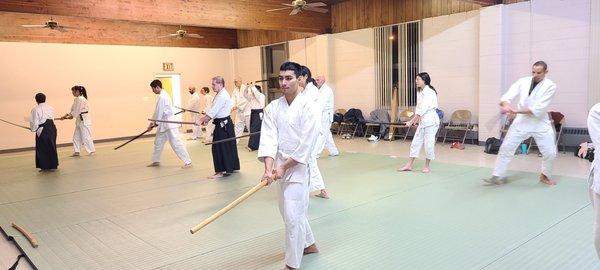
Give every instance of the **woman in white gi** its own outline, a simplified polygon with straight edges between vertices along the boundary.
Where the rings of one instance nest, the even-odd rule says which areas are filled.
[[[95,154],[95,148],[91,133],[91,128],[92,124],[91,117],[89,113],[89,108],[87,92],[83,86],[72,86],[71,91],[74,97],[74,101],[71,107],[71,111],[60,118],[62,120],[75,118],[75,129],[73,137],[73,142],[74,152],[71,157],[80,156],[80,150],[82,143],[89,155]]]
[[[397,171],[411,171],[415,159],[418,158],[421,149],[424,144],[426,156],[425,164],[422,170],[423,173],[430,173],[430,161],[435,159],[435,151],[436,135],[439,127],[440,121],[439,117],[436,111],[438,107],[437,93],[431,84],[431,79],[428,73],[423,72],[416,75],[415,83],[418,88],[417,99],[417,105],[415,111],[415,116],[404,125],[409,127],[418,124],[415,134],[410,147],[410,153],[408,163]]]
[[[510,162],[514,156],[515,151],[524,140],[531,137],[535,139],[542,155],[542,167],[539,179],[542,183],[549,185],[557,184],[549,178],[552,173],[552,165],[557,153],[555,141],[555,131],[550,121],[548,114],[548,108],[556,91],[556,84],[545,77],[548,72],[546,63],[542,61],[538,61],[532,65],[532,76],[523,77],[515,82],[501,98],[500,106],[502,113],[511,113],[516,115],[500,147],[492,177],[483,179],[485,182],[493,184],[503,184],[507,182],[506,173]],[[510,101],[516,97],[518,101],[517,109],[512,108]]]
[[[279,208],[285,224],[285,269],[296,269],[300,267],[303,255],[318,252],[313,234],[307,219],[307,212],[309,203],[310,175],[309,164],[312,160],[311,155],[319,132],[320,116],[314,108],[314,103],[300,94],[298,78],[301,68],[299,64],[291,62],[285,62],[280,68],[279,83],[284,96],[271,102],[265,109],[261,130],[260,146],[258,152],[258,159],[264,163],[265,169],[263,179],[270,183],[279,179]]]
[[[596,157],[591,165],[589,179],[590,188],[589,192],[595,214],[595,236],[594,243],[598,257],[600,258],[600,158]],[[597,148],[600,144],[600,102],[592,107],[589,113],[587,121],[588,129],[592,142]]]

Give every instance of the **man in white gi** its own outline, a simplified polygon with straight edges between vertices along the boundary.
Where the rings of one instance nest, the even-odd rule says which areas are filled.
[[[310,176],[311,176],[310,183],[310,192],[319,191],[319,193],[315,196],[320,198],[329,199],[329,196],[326,190],[323,178],[317,163],[317,158],[319,154],[317,146],[319,139],[323,136],[320,121],[322,113],[322,109],[319,100],[319,91],[312,76],[309,68],[305,66],[301,66],[301,75],[298,80],[299,82],[299,86],[303,88],[301,95],[305,96],[309,101],[314,103],[313,108],[316,112],[315,112],[320,118],[316,120],[319,122],[319,135],[317,136],[317,140],[311,152],[311,161],[309,162]]]
[[[590,187],[589,191],[590,197],[595,214],[595,221],[594,230],[595,234],[594,241],[595,246],[598,257],[600,258],[600,158],[596,157],[591,165],[589,179],[589,183]],[[592,142],[595,146],[595,148],[599,148],[600,142],[600,102],[592,107],[589,113],[587,121],[588,129]]]
[[[212,103],[211,109],[196,123],[206,126],[211,119],[214,125],[213,140],[216,141],[235,137],[234,128],[230,114],[233,103],[228,92],[225,88],[225,84],[224,79],[220,76],[212,77],[212,88],[216,95]],[[227,176],[240,169],[240,166],[237,149],[237,143],[233,140],[228,142],[214,143],[211,145],[211,149],[215,174],[207,178],[211,179],[215,179]]]
[[[180,160],[184,161],[183,169],[192,167],[192,162],[184,145],[179,136],[178,124],[160,122],[160,123],[151,122],[148,127],[148,131],[152,129],[156,126],[157,130],[156,136],[154,142],[154,150],[152,156],[152,163],[148,167],[160,166],[160,157],[167,139]],[[174,121],[171,99],[167,92],[162,89],[162,84],[160,80],[154,80],[149,84],[152,90],[158,97],[154,113],[151,119]]]
[[[516,150],[523,141],[530,137],[534,138],[540,150],[543,159],[541,173],[539,178],[540,182],[549,185],[554,185],[557,183],[550,179],[552,171],[552,165],[557,153],[555,142],[555,132],[554,128],[551,124],[547,111],[551,101],[556,91],[556,84],[545,77],[548,71],[546,62],[538,61],[532,66],[532,76],[524,77],[515,82],[501,98],[500,106],[503,113],[511,113],[517,115],[509,129],[499,151],[492,177],[483,180],[492,184],[503,184],[507,182],[506,172],[509,163],[512,159]],[[518,97],[517,109],[513,108],[509,102],[516,97]]]
[[[326,78],[322,75],[316,78],[317,86],[319,90],[319,101],[321,105],[322,113],[321,123],[322,127],[322,134],[317,141],[317,146],[318,158],[326,146],[330,156],[338,156],[339,152],[337,148],[333,139],[331,131],[330,131],[333,120],[334,112],[334,97],[333,92],[330,86],[326,84]]]
[[[311,153],[319,131],[319,117],[310,100],[300,94],[298,78],[301,68],[299,64],[291,62],[286,62],[280,67],[279,84],[284,96],[271,102],[265,109],[265,114],[263,118],[258,159],[265,164],[264,178],[269,184],[279,179],[279,208],[285,224],[285,269],[296,269],[300,267],[302,256],[306,254],[318,252],[312,232],[307,217],[307,212],[309,203],[310,171],[307,163],[311,161]]]
[[[247,99],[243,96],[243,91],[245,87],[241,82],[241,78],[235,78],[234,83],[235,87],[232,93],[232,97],[233,103],[232,113],[235,113],[235,121],[234,125],[235,129],[235,137],[238,137],[242,135],[246,126],[249,130],[250,118],[250,114],[251,112],[248,108],[248,103]],[[239,143],[240,139],[236,139],[236,143]]]
[[[187,109],[192,111],[201,112],[201,100],[200,95],[196,92],[196,88],[193,86],[189,86],[188,90],[191,95],[190,99],[188,103]],[[192,134],[191,138],[188,139],[191,140],[196,140],[202,137],[201,129],[201,126],[195,125],[193,125],[192,130]],[[192,119],[192,121],[196,122],[200,119],[201,115],[197,113],[191,113]]]

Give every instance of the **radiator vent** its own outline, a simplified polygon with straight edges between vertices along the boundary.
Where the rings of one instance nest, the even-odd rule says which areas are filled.
[[[586,128],[578,128],[564,127],[562,133],[565,135],[579,135],[588,136],[589,134],[588,129]]]

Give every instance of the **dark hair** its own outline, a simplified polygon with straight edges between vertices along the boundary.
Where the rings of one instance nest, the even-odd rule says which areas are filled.
[[[206,87],[202,87],[202,91],[206,94],[207,94],[211,91],[210,90],[209,88],[205,86]]]
[[[280,67],[280,71],[293,71],[296,77],[301,76],[301,71],[302,67],[298,63],[292,62],[284,62]]]
[[[315,80],[312,77],[312,76],[311,72],[309,68],[305,66],[301,66],[301,75],[307,77],[307,84],[310,83],[316,84]]]
[[[547,70],[547,64],[543,61],[538,61],[534,63],[533,66],[539,66],[543,67],[544,71]]]
[[[154,80],[150,83],[150,85],[153,89],[154,88],[158,87],[162,89],[162,82],[160,80],[156,79]]]
[[[437,92],[436,89],[429,83],[431,83],[431,79],[428,73],[426,72],[422,72],[417,74],[417,76],[421,78],[425,83],[428,86],[436,93],[437,96]]]
[[[35,96],[35,99],[37,103],[44,103],[46,101],[46,97],[45,94],[41,93],[37,93]]]
[[[262,93],[261,86],[257,85],[255,85],[255,87],[258,91]]]
[[[86,89],[82,86],[80,86],[76,85],[71,88],[72,91],[77,91],[87,99],[88,99],[87,93]]]

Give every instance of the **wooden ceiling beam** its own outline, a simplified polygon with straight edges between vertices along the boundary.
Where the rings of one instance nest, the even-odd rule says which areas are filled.
[[[69,29],[65,32],[43,28],[29,28],[21,27],[22,24],[43,24],[49,19],[49,15],[7,12],[0,12],[0,41],[19,42],[71,43],[82,44],[133,45],[140,46],[185,47],[220,48],[237,48],[237,31],[233,29],[224,29],[187,26],[183,28],[188,32],[203,35],[204,39],[190,38],[158,38],[178,31],[179,27],[170,25],[161,25],[146,23],[138,23],[127,21],[121,21],[65,16],[54,16],[54,20],[61,25],[78,28],[76,29]]]
[[[251,29],[306,32],[315,33],[330,33],[331,18],[330,13],[320,13],[305,11],[293,16],[288,15],[289,11],[265,12],[269,9],[285,7],[280,4],[290,0],[162,0],[158,1],[138,0],[46,0],[42,1],[24,0],[2,0],[0,4],[0,11],[68,16],[101,19],[142,22],[158,24],[179,25],[219,28],[242,29]]]
[[[498,4],[502,4],[503,2],[503,0],[458,0],[464,2],[472,3],[484,6],[489,6]]]

